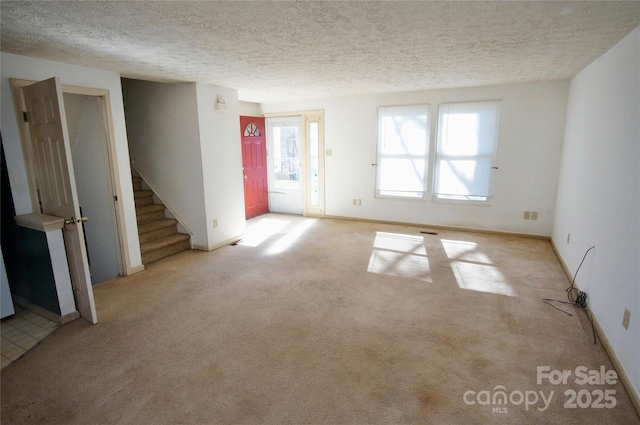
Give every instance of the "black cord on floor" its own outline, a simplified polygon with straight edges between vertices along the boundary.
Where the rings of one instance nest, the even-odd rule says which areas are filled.
[[[593,321],[589,315],[590,310],[587,309],[573,302],[559,300],[547,298],[543,298],[542,301],[557,310],[569,316],[573,316],[572,314],[550,303],[555,302],[566,304],[573,305],[580,307],[586,314],[588,319],[591,323],[592,327],[593,338],[594,344],[597,344],[595,328]]]
[[[572,314],[550,303],[555,302],[574,305],[579,307],[584,311],[591,323],[594,341],[596,345],[596,334],[593,321],[589,315],[589,310],[587,310],[587,296],[586,292],[582,291],[575,287],[575,283],[577,275],[587,255],[596,246],[591,246],[585,253],[573,277],[570,287],[566,289],[568,301],[564,301],[546,298],[543,298],[542,301],[559,311],[571,316]]]
[[[567,304],[574,304],[569,302],[547,298],[543,298],[542,301],[547,304],[559,311],[562,312],[567,315],[572,316],[572,314],[564,310],[559,308],[552,304],[551,303],[551,302],[555,302]]]
[[[572,280],[571,287],[566,290],[569,301],[583,308],[586,308],[587,302],[587,294],[579,289],[575,288],[575,284],[576,278],[581,267],[585,260],[587,255],[596,246],[591,246],[585,253],[581,262],[580,263]]]
[[[586,309],[587,301],[587,294],[574,287],[571,287],[566,290],[568,299],[571,303],[579,306]]]

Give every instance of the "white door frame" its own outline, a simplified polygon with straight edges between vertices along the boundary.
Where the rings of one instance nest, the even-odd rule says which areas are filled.
[[[262,115],[266,118],[293,117],[294,116],[301,117],[301,153],[303,160],[302,164],[303,174],[301,182],[303,186],[303,216],[325,217],[325,160],[324,137],[324,110],[309,110],[311,111],[291,112],[271,113]],[[318,158],[319,176],[319,206],[314,206],[310,205],[310,173],[306,170],[310,170],[309,145],[309,124],[312,122],[318,122],[318,149],[319,153]],[[271,155],[268,151],[267,155]]]
[[[118,235],[117,239],[119,271],[120,275],[129,275],[134,273],[134,269],[131,265],[129,248],[126,242],[128,239],[125,227],[125,215],[121,193],[121,180],[118,171],[118,162],[112,113],[110,90],[67,85],[62,84],[63,93],[100,97],[102,98],[101,106],[103,111],[105,135],[107,142],[107,152],[115,205],[114,210]],[[22,88],[36,82],[31,80],[10,79],[14,104],[20,135],[33,212],[40,212],[40,208],[34,170],[34,161],[32,157],[28,124],[22,119],[25,108],[24,99]]]

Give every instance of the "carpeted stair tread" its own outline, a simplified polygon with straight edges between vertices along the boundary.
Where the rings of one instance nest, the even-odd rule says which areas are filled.
[[[151,204],[153,205],[149,205],[136,208],[136,215],[138,216],[159,211],[164,211],[165,207],[164,205],[158,204]]]
[[[144,254],[148,253],[152,251],[161,249],[176,243],[189,240],[189,235],[177,233],[176,234],[145,243],[141,244],[141,253]]]
[[[144,206],[153,205],[153,195],[154,195],[153,191],[148,190],[144,190],[140,188],[140,189],[134,191],[134,198],[136,209]]]
[[[138,191],[134,191],[134,198],[136,199],[144,197],[153,196],[153,191],[147,190],[142,190]]]
[[[177,224],[177,220],[173,219],[166,218],[155,221],[143,224],[138,226],[138,233],[145,233],[157,230],[166,227],[172,226]]]
[[[133,176],[132,179],[133,182],[136,183],[142,182],[142,178],[140,177]]]

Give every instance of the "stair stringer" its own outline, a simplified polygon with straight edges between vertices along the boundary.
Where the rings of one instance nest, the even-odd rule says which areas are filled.
[[[193,242],[193,232],[189,228],[173,210],[169,204],[163,199],[161,195],[153,185],[151,185],[140,170],[135,167],[135,164],[132,163],[131,166],[137,176],[142,179],[143,188],[145,186],[154,193],[154,198],[157,198],[160,202],[165,208],[165,218],[171,218],[177,220],[177,227],[178,233],[189,234],[189,243],[190,249],[194,249]]]

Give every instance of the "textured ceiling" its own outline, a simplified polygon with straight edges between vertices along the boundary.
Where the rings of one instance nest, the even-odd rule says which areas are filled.
[[[570,78],[611,47],[640,23],[640,1],[544,2],[192,2],[46,2],[4,1],[0,3],[1,49],[6,52],[84,65],[118,72],[125,77],[161,81],[198,81],[237,89],[241,100],[260,102],[440,88],[565,79]]]

